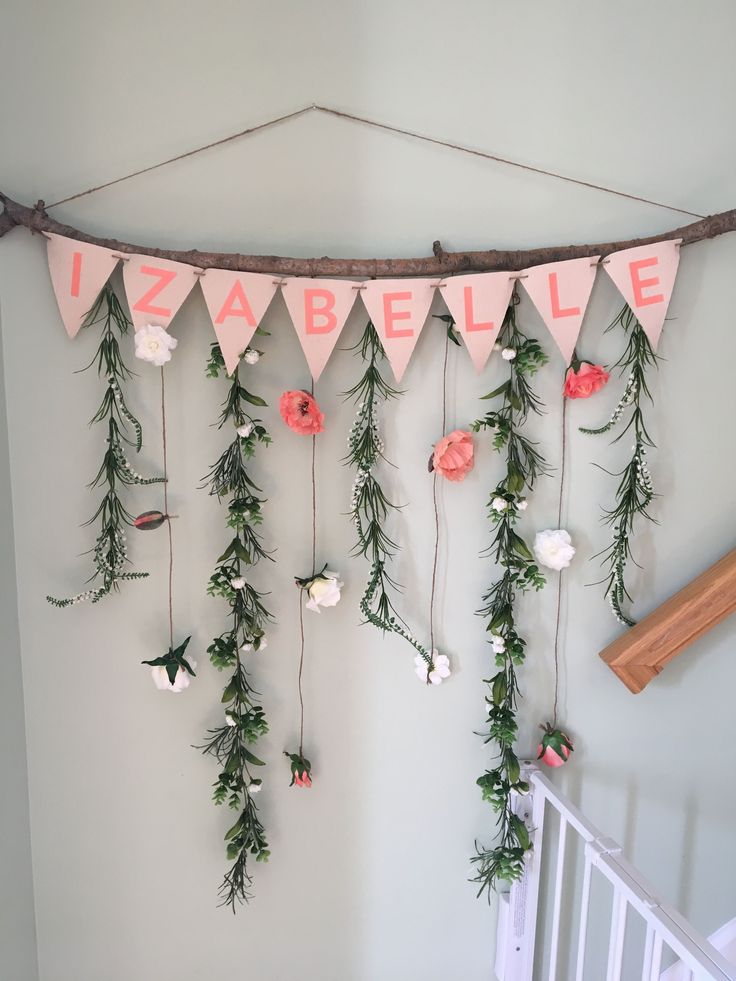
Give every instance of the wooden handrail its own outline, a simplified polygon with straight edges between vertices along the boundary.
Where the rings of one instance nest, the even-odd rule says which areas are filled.
[[[639,693],[662,670],[663,666],[736,609],[736,549],[734,549],[602,651],[599,655],[633,693]]]

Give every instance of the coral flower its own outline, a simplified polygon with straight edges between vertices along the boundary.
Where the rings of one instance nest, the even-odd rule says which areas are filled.
[[[432,459],[432,468],[435,472],[449,480],[455,482],[462,481],[473,467],[474,450],[471,433],[465,431],[455,430],[442,438],[435,447]]]
[[[605,386],[610,376],[601,365],[596,365],[583,361],[578,364],[577,372],[573,366],[569,367],[566,373],[563,394],[566,398],[587,398]]]
[[[285,391],[280,398],[279,407],[282,418],[289,428],[298,434],[307,435],[312,435],[323,432],[324,426],[324,416],[314,398],[310,393],[301,390]]]

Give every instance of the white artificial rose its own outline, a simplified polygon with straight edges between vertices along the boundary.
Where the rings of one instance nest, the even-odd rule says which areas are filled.
[[[256,794],[262,790],[262,779],[253,779],[249,784],[247,788],[250,794]]]
[[[491,633],[491,640],[492,646],[494,653],[504,653],[506,649],[506,645],[505,640],[500,634]]]
[[[246,583],[245,579],[242,577],[235,577],[230,582],[230,586],[235,590],[241,590],[245,587]]]
[[[415,674],[425,683],[429,682],[434,685],[440,685],[443,680],[451,675],[449,658],[445,655],[440,654],[435,648],[430,653],[432,665],[428,665],[424,657],[418,654],[415,658]]]
[[[154,683],[157,689],[170,691],[174,693],[179,693],[188,688],[191,682],[191,676],[184,668],[180,666],[177,671],[173,684],[170,682],[167,671],[165,666],[161,665],[151,666],[151,675]],[[188,662],[191,666],[193,671],[196,669],[196,661],[189,657]]]
[[[533,548],[534,554],[539,564],[555,571],[559,571],[569,566],[576,551],[571,542],[571,538],[568,532],[562,529],[539,531],[535,537]]]
[[[504,498],[499,496],[495,496],[491,502],[491,508],[495,511],[500,513],[506,511],[508,507],[508,501]]]
[[[250,365],[255,365],[259,361],[260,357],[260,352],[254,349],[247,348],[243,356],[243,360]]]
[[[502,358],[505,360],[510,361],[515,359],[517,355],[516,349],[511,348],[504,348],[501,353]]]
[[[246,438],[250,436],[255,428],[253,422],[248,422],[238,427],[236,431],[238,436],[242,438]]]
[[[339,579],[339,574],[328,569],[319,575],[314,577],[306,588],[309,598],[306,604],[307,609],[319,613],[322,607],[333,607],[340,601],[341,589],[344,584]]]
[[[526,510],[528,506],[528,502],[527,499],[520,499],[516,504],[517,510],[522,511]]]
[[[161,367],[171,360],[171,351],[176,347],[178,342],[162,327],[158,325],[146,325],[135,332],[135,357]]]
[[[229,727],[235,727],[239,724],[237,718],[229,711],[225,713],[226,722]]]

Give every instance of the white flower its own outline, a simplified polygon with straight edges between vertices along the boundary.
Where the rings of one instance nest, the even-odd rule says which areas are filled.
[[[515,359],[517,355],[516,349],[511,348],[504,348],[501,353],[502,358],[505,360],[510,361]]]
[[[253,779],[248,785],[247,789],[250,794],[256,794],[262,790],[262,779]]]
[[[415,673],[425,684],[428,679],[431,684],[436,685],[442,684],[442,680],[450,676],[451,672],[449,658],[445,655],[439,654],[437,650],[433,649],[430,653],[432,664],[431,670],[425,659],[420,655],[415,656]]]
[[[255,428],[253,422],[248,422],[238,427],[236,431],[238,436],[242,438],[246,438],[250,436]]]
[[[258,648],[259,651],[263,651],[267,648],[268,644],[267,640],[265,636],[261,637],[260,642]]]
[[[249,652],[253,650],[253,646],[252,643],[244,643],[241,647],[241,651],[245,652]]]
[[[177,671],[173,684],[170,682],[167,671],[165,666],[161,665],[151,666],[151,675],[156,688],[160,690],[167,690],[175,693],[179,693],[188,688],[191,682],[191,676],[184,668],[180,666]],[[196,669],[196,661],[191,658],[187,658],[188,662],[191,666],[193,671]]]
[[[235,590],[241,590],[245,587],[246,583],[245,579],[242,577],[234,577],[230,582],[230,586]]]
[[[339,601],[343,582],[339,580],[339,573],[327,570],[314,577],[306,588],[309,598],[306,604],[307,609],[319,613],[321,607],[334,607]]]
[[[492,646],[494,653],[500,654],[505,652],[506,648],[505,640],[500,634],[491,633],[491,640]]]
[[[522,511],[526,510],[528,506],[528,499],[521,499],[517,501],[516,506],[517,510]]]
[[[251,348],[247,348],[243,356],[243,360],[250,365],[255,365],[259,360],[261,355],[259,351]]]
[[[232,727],[236,727],[238,724],[238,720],[231,712],[227,711],[225,714],[226,718],[226,722],[228,726]]]
[[[171,352],[177,345],[177,340],[168,334],[164,328],[158,325],[147,325],[135,332],[135,353],[136,357],[160,367],[171,360]]]
[[[499,496],[495,496],[491,502],[491,508],[495,511],[500,513],[506,511],[508,507],[508,501],[504,498]]]
[[[496,341],[493,346],[493,351],[498,351],[502,350],[502,345],[500,342]]]
[[[576,551],[571,542],[571,538],[567,531],[562,529],[539,531],[535,537],[533,548],[534,554],[539,564],[556,571],[559,571],[569,566]]]

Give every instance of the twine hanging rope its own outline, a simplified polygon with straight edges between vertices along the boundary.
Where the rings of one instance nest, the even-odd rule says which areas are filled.
[[[304,612],[304,590],[300,587],[299,595],[300,655],[298,673],[298,691],[300,706],[300,722],[299,755],[303,757],[304,715],[304,703],[302,683],[305,652]],[[312,435],[311,458],[312,515],[312,576],[316,575],[317,512],[316,479],[316,435]],[[315,389],[313,380],[310,391],[313,397]]]
[[[432,492],[435,532],[430,600],[429,621],[430,645],[430,657],[435,649],[434,632],[434,623],[436,588],[440,540],[440,527],[437,488],[438,477],[436,469],[433,473],[433,483]],[[447,374],[449,343],[449,335],[446,335],[445,342],[442,375],[442,413],[441,438],[445,435],[447,408]],[[429,673],[428,671],[427,683],[429,683]]]
[[[163,365],[160,370],[161,380],[161,410],[163,457],[163,476],[164,512],[167,526],[168,536],[169,561],[168,578],[168,603],[170,646],[173,651],[174,645],[173,616],[173,541],[171,519],[169,512],[168,493],[167,440],[167,432],[165,394],[165,375]]]
[[[453,151],[572,184],[692,217],[701,218],[705,216],[676,206],[600,184],[578,178],[450,141],[340,110],[330,106],[312,104],[191,149],[169,158],[62,198],[47,206],[46,210],[59,206],[191,157],[251,135],[282,123],[288,122],[308,113],[316,112],[410,138],[414,140],[446,148]]]
[[[553,654],[554,664],[554,698],[552,718],[552,727],[557,728],[560,671],[559,664],[559,645],[561,618],[561,608],[563,588],[563,575],[561,570],[558,574],[555,630]],[[563,394],[562,401],[560,485],[558,507],[557,528],[562,529],[563,504],[565,483],[566,449],[567,397]]]

